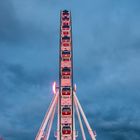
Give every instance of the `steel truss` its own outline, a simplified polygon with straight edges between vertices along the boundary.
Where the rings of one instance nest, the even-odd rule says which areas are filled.
[[[50,133],[52,126],[53,121],[55,112],[56,112],[58,117],[59,117],[59,92],[55,92],[57,93],[55,94],[48,110],[43,121],[41,126],[35,139],[36,140],[49,140]],[[81,117],[82,117],[87,128],[90,136],[91,138],[91,140],[96,140],[96,135],[95,131],[92,130],[91,126],[90,126],[85,114],[79,101],[77,97],[76,92],[73,92],[74,98],[74,108],[76,111],[76,112],[80,126],[81,131],[82,135],[82,139],[85,140],[87,140],[86,137]],[[59,138],[59,131],[60,133],[59,126],[59,122],[58,120],[58,125],[56,134],[55,135],[56,139],[59,140],[60,136]],[[76,139],[78,136],[78,134],[76,134],[76,130],[73,130],[75,135],[74,134],[73,140],[77,140]],[[67,139],[68,138],[64,139],[67,140]],[[59,121],[59,118],[58,119]]]

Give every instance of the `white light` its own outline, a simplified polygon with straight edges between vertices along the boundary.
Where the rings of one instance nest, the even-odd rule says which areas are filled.
[[[54,94],[56,94],[56,82],[54,82],[52,88]]]
[[[77,87],[75,83],[74,86],[74,91],[76,92]]]

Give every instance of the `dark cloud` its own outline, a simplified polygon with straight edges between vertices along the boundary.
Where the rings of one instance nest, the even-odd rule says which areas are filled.
[[[60,9],[68,9],[72,10],[73,26],[74,64],[74,80],[77,84],[77,95],[91,124],[92,128],[96,130],[98,135],[97,139],[114,140],[127,140],[131,139],[138,140],[140,139],[140,128],[139,119],[140,113],[139,109],[140,105],[139,101],[140,97],[139,92],[140,91],[139,84],[140,80],[139,71],[140,71],[139,60],[140,31],[139,27],[140,21],[139,14],[140,12],[138,0],[130,1],[131,0],[115,1],[110,0],[104,1],[95,0],[79,1],[81,0],[71,1],[41,0],[43,1],[35,0],[22,1],[16,0],[4,0],[0,2],[0,82],[0,134],[7,140],[29,140],[34,139],[51,99],[52,99],[51,88],[52,81],[57,80],[58,82],[58,58],[59,36],[59,15]],[[51,133],[51,140],[55,139]]]
[[[16,25],[16,21],[17,19],[15,17],[15,12],[13,8],[13,6],[11,2],[11,1],[8,0],[6,1],[1,2],[0,7],[1,11],[0,9],[0,20],[1,18],[0,27],[0,39],[1,41],[12,40],[14,39],[14,35],[16,32],[15,28],[16,29],[17,28]]]

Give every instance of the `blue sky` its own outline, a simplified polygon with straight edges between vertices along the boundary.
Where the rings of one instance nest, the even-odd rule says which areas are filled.
[[[59,13],[61,9],[67,9],[72,11],[73,32],[74,64],[74,80],[78,87],[77,94],[92,127],[97,133],[97,140],[140,140],[140,85],[140,54],[140,1],[138,0],[83,0],[72,0],[68,1],[60,0],[26,0],[22,1],[18,0],[0,0],[0,134],[7,140],[30,140],[34,138],[39,128],[48,106],[52,98],[51,87],[53,80],[58,81],[58,69],[59,29]],[[51,137],[52,140],[55,138]]]

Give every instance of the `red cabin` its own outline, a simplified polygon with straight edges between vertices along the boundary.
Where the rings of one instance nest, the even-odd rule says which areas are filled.
[[[68,25],[63,25],[62,28],[64,30],[69,30],[70,28],[70,26]]]
[[[64,21],[69,21],[71,19],[69,17],[65,16],[61,19]]]
[[[69,35],[69,32],[67,31],[63,31],[63,35],[65,36]]]
[[[69,36],[66,36],[62,37],[62,40],[66,40],[69,41],[70,39],[70,37]]]
[[[67,25],[68,27],[70,24],[70,22],[63,22],[63,26]]]
[[[71,127],[67,124],[63,126],[62,129],[62,134],[65,135],[70,135],[71,133]]]
[[[62,52],[62,58],[65,59],[70,59],[70,55],[71,57],[70,52],[71,51],[65,50],[63,51]]]
[[[71,94],[71,90],[70,87],[66,87],[68,86],[62,88],[62,95],[66,96],[64,95],[70,95]]]
[[[71,115],[71,110],[69,106],[66,106],[62,108],[62,115],[67,116],[67,115]]]
[[[66,42],[63,41],[62,44],[62,46],[67,47],[71,46],[70,45],[70,43]]]
[[[67,76],[66,77],[72,75],[71,74],[71,72],[70,68],[66,67],[65,66],[62,70],[62,76],[65,76],[63,77]]]
[[[69,16],[69,11],[65,10],[63,12],[63,16]]]

